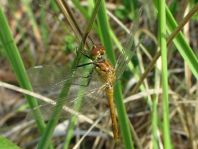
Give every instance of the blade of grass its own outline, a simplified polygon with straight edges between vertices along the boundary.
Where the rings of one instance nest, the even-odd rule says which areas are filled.
[[[76,126],[77,120],[77,118],[74,114],[71,118],[71,119],[70,123],[68,127],[68,131],[65,138],[64,148],[66,149],[68,148],[73,135],[75,124]],[[100,6],[101,0],[99,0],[97,1],[92,13],[91,18],[87,26],[87,30],[85,32],[84,37],[82,37],[82,42],[86,42],[86,36],[88,37],[89,32],[91,28],[94,23],[94,21]],[[78,94],[78,99],[74,106],[74,108],[77,112],[78,111],[80,110],[83,97],[82,94],[85,90],[85,88],[84,87],[80,87]],[[80,27],[78,25],[75,27],[79,28],[78,31],[79,29],[80,31]],[[85,64],[87,61],[84,60]],[[85,37],[85,41],[84,39]]]
[[[81,13],[81,15],[82,13],[84,17],[88,20],[90,17],[88,11],[86,11],[86,9],[82,7],[79,0],[72,0],[72,2],[75,6]]]
[[[56,1],[59,7],[64,15],[64,16],[68,21],[70,26],[73,30],[76,35],[77,36],[82,39],[83,38],[83,34],[76,21],[66,2],[57,0],[58,1]],[[74,129],[78,119],[77,120],[77,116],[73,115],[72,115],[67,129],[67,133],[66,134],[63,148],[67,149],[68,148],[69,148],[70,143],[72,136],[73,138]],[[82,86],[81,86],[78,92],[77,99],[74,105],[74,110],[79,111],[83,97],[83,92],[84,94],[85,88]]]
[[[25,6],[25,11],[26,9],[27,14],[30,19],[33,29],[33,31],[37,41],[39,41],[37,42],[43,46],[41,42],[41,36],[40,31],[35,19],[33,12],[32,13],[30,2],[32,1],[28,0],[22,0],[23,5]]]
[[[27,89],[32,90],[31,86],[28,79],[27,75],[25,71],[25,67],[24,66],[21,58],[17,48],[14,42],[14,39],[13,39],[5,17],[0,7],[0,20],[1,24],[0,33],[0,39],[2,43],[4,50],[11,64],[13,69],[16,74],[17,79],[22,87]],[[35,110],[36,111],[34,114],[35,118],[39,128],[40,132],[42,132],[44,128],[44,123],[42,120],[41,114],[40,112]],[[27,98],[27,100],[30,106],[30,108],[33,108],[38,105],[37,104],[36,100],[35,100],[30,96],[26,96]]]
[[[122,93],[121,89],[121,85],[120,81],[117,82],[115,86],[114,91],[115,102],[116,104],[118,115],[119,125],[120,123],[120,128],[125,148],[134,148],[132,139],[129,126],[128,123],[127,115],[125,107],[122,101],[123,101]],[[109,26],[107,15],[104,1],[102,0],[102,4],[99,11],[97,20],[98,20],[99,27],[101,35],[101,39],[106,49],[107,55],[107,56],[113,65],[117,64],[116,63],[115,56],[113,52],[112,44],[109,31],[110,29],[110,24]]]
[[[19,53],[16,45],[13,38],[4,14],[3,13],[3,12],[0,7],[0,20],[1,24],[0,33],[0,39],[2,43],[5,54],[6,52],[7,57],[11,64],[13,70],[16,75],[17,79],[18,80],[21,87],[32,91],[32,88],[26,72],[25,69],[23,62]],[[36,99],[31,96],[26,95],[25,97],[26,97],[28,104],[32,110],[33,116],[35,120],[40,133],[43,133],[45,128],[45,124],[41,113],[39,109],[35,109],[37,110],[33,109],[38,106]]]
[[[110,27],[106,13],[106,10],[104,0],[102,0],[102,4],[98,14],[97,19],[99,26],[99,30],[101,37],[102,42],[104,45],[106,49],[106,53],[108,58],[112,63],[114,66],[116,63],[115,56],[113,52],[112,53],[113,49],[112,42],[110,36],[110,32],[108,31],[110,28]]]
[[[158,149],[160,147],[161,139],[158,132],[158,105],[159,95],[158,93],[154,95],[152,101],[151,115],[152,133],[152,139],[153,149]],[[161,75],[160,77],[162,67],[161,64],[161,59],[158,59],[158,61],[156,63],[155,73],[154,77],[155,75],[155,81],[154,79],[155,85],[155,89],[158,90],[160,89],[161,79]],[[161,49],[157,49],[158,51]]]
[[[57,104],[56,105],[51,116],[50,115],[50,120],[48,124],[46,129],[45,130],[43,135],[42,136],[41,140],[40,140],[38,145],[38,149],[44,149],[48,147],[49,143],[48,143],[53,133],[53,131],[57,123],[61,113],[63,107],[66,101],[67,100],[63,101],[67,95],[69,91],[70,87],[72,83],[72,79],[71,79],[65,83],[58,98]],[[71,71],[72,77],[75,73],[76,66],[77,66],[82,55],[80,52],[84,47],[85,43],[89,33],[94,21],[96,15],[100,5],[100,1],[102,0],[97,0],[96,4],[97,4],[92,14],[92,16],[85,30],[85,32],[83,36],[82,41],[80,44],[79,49],[78,48],[76,59],[75,57],[73,64],[72,62],[72,67],[70,71],[74,70],[73,71],[72,73]],[[56,3],[63,5],[61,3]]]
[[[161,58],[162,64],[162,86],[163,94],[162,92],[163,106],[163,131],[164,147],[170,149],[172,148],[171,142],[170,131],[169,111],[169,106],[168,89],[168,80],[167,63],[167,54],[166,35],[166,17],[165,4],[165,0],[158,0],[158,19],[159,29],[158,33],[159,37],[159,47],[160,45],[162,60]]]
[[[70,122],[68,126],[66,136],[65,135],[64,147],[62,148],[67,149],[68,149],[72,138],[74,133],[74,129],[76,125],[78,119],[76,115],[72,115],[71,120],[70,118]],[[83,99],[83,94],[85,91],[85,87],[81,86],[78,92],[77,99],[73,108],[74,108],[75,111],[79,111],[81,107]]]
[[[67,22],[74,33],[75,35],[76,33],[77,37],[79,40],[80,41],[83,35],[82,31],[77,27],[75,26],[77,26],[77,22],[75,21],[74,20],[73,14],[71,12],[68,7],[66,2],[60,0],[56,0],[56,3],[61,11],[65,18],[64,20],[66,21],[65,23],[67,26]]]
[[[126,13],[127,15],[130,19],[134,19],[137,15],[136,11],[134,11],[137,7],[138,9],[137,5],[138,7],[138,1],[136,0],[124,0],[124,4]]]
[[[188,53],[191,55],[194,55],[192,56],[194,65],[196,66],[198,65],[198,61],[195,55],[195,54],[192,53],[192,49],[191,49],[189,45],[185,42],[184,37],[181,32],[179,32],[183,27],[189,19],[190,18],[198,12],[198,5],[195,5],[193,8],[177,27],[176,28],[177,24],[172,24],[172,27],[170,27],[171,31],[171,35],[168,37],[167,41],[167,45],[169,48],[171,41],[172,43],[173,38],[178,37],[176,38],[181,37],[179,38],[183,39],[183,43],[177,43],[180,45],[177,48],[178,48],[182,51],[185,53],[187,53],[183,51],[186,51],[184,50],[191,51],[191,52],[187,52]],[[153,68],[156,62],[160,56],[161,54],[161,52],[159,50],[154,56],[152,60],[149,64],[147,68],[143,74],[142,75],[140,79],[135,86],[132,91],[131,94],[136,94],[140,86],[144,80],[147,76],[148,74]],[[173,17],[168,8],[166,6],[167,27],[169,27],[170,26],[169,22],[176,22]],[[198,77],[197,72],[196,74],[198,68],[196,67],[191,68],[193,69],[197,69],[191,72],[194,72],[194,76],[197,78]],[[191,61],[190,56],[184,58],[188,58],[188,62]],[[186,46],[182,47],[181,45],[183,44]],[[183,48],[186,47],[187,47],[187,49]]]
[[[41,7],[40,11],[40,15],[41,19],[39,20],[41,20],[40,27],[42,38],[44,46],[47,47],[48,39],[49,34],[48,31],[47,23],[45,17],[46,19],[46,12],[44,8],[45,7]]]
[[[80,36],[80,40],[83,39],[83,34],[79,26],[78,27],[78,22],[76,21],[74,16],[72,12],[69,8],[68,4],[64,1],[62,1],[63,3],[63,5],[65,9],[68,13],[68,18],[70,18],[70,22],[71,22],[70,26],[74,28],[76,31],[77,29],[76,35],[79,35]],[[87,35],[86,39],[89,38],[89,40],[93,43],[92,39]],[[88,48],[90,48],[88,44],[84,41]]]
[[[187,64],[189,65],[190,69],[196,78],[198,79],[198,59],[197,57],[186,41],[185,37],[180,31],[179,33],[173,41],[179,52]],[[168,20],[172,20],[167,22],[167,29],[168,33],[174,32],[173,31],[177,26],[177,24],[172,15],[168,7],[166,7],[166,11],[167,17]],[[198,12],[198,4],[196,5],[195,6],[193,10],[189,12],[190,16],[191,16],[192,13]],[[186,19],[187,20],[183,19],[185,22],[190,20],[191,17],[188,17],[187,15]]]
[[[0,137],[0,148],[14,149],[22,149],[18,146],[16,146],[18,145],[14,143],[9,139],[5,137],[1,136]]]
[[[158,107],[157,109],[158,101],[158,95],[156,95],[153,97],[152,108],[152,137],[153,149],[157,149],[159,148],[158,141],[159,143],[158,130]],[[158,88],[160,87],[155,87]],[[158,80],[159,82],[159,79]]]

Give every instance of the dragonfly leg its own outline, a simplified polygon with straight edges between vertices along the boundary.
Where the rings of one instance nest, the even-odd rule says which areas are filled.
[[[82,51],[81,50],[82,55],[88,58],[89,59],[91,59],[89,55],[86,54]]]
[[[84,86],[85,87],[89,86],[90,82],[91,82],[92,76],[94,69],[91,70],[89,75],[84,77],[85,78],[89,79],[88,80],[87,83],[83,85],[82,84],[79,86]]]
[[[91,82],[92,76],[94,69],[91,69],[90,73],[88,74],[90,75],[85,76],[81,76],[81,77],[79,75],[78,79],[80,77],[80,78],[87,79],[88,81],[84,84],[72,83],[72,85],[78,85],[86,87],[89,86],[90,82]],[[82,81],[81,80],[81,82],[82,82]]]
[[[90,74],[87,76],[88,78],[87,86],[89,86],[90,82],[91,81],[94,69],[91,69]]]
[[[78,67],[82,67],[87,65],[94,64],[94,62],[88,62],[90,63],[86,63],[75,66],[78,68]]]
[[[81,50],[80,52],[81,54],[89,59],[91,59],[90,56]],[[78,52],[77,48],[76,50],[76,54]]]

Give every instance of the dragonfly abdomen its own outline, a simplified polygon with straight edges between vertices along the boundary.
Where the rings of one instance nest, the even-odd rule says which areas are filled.
[[[112,125],[114,137],[114,138],[117,142],[119,138],[119,134],[117,121],[116,116],[116,112],[113,99],[113,87],[111,86],[107,86],[105,89],[106,94],[108,101],[109,106],[110,108],[110,112],[112,123]]]
[[[117,142],[119,138],[118,126],[116,116],[116,112],[114,104],[113,91],[113,86],[116,79],[115,70],[114,68],[109,61],[104,58],[103,56],[105,52],[105,51],[104,47],[100,46],[94,46],[91,52],[91,54],[90,56],[93,61],[93,62],[95,65],[96,70],[98,73],[100,78],[105,85],[104,87],[105,91],[107,97],[110,110],[111,119],[112,121],[112,125],[114,137],[114,138]]]

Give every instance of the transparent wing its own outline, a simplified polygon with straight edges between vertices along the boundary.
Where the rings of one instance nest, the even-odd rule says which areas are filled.
[[[62,66],[52,65],[45,65],[43,66],[38,66],[28,69],[28,75],[32,84],[34,91],[41,93],[46,93],[51,92],[60,91],[60,90],[66,82],[72,79],[74,81],[73,84],[78,85],[86,85],[87,81],[89,81],[89,79],[91,79],[89,68],[87,70],[87,71],[83,68],[79,68],[74,71],[76,71],[76,75],[72,76],[72,71],[69,70],[72,68]],[[94,66],[85,66],[88,67],[92,67]]]
[[[135,34],[135,33],[137,30],[139,26],[139,20],[140,16],[138,17],[137,18],[137,19],[132,22],[134,22],[132,28],[130,32],[129,37],[126,43],[126,47],[125,45],[122,51],[121,51],[119,56],[115,67],[116,71],[116,78],[119,79],[123,73],[126,68],[128,63],[130,62],[132,57],[135,53],[135,49],[139,46],[139,43],[136,43],[134,38]],[[138,14],[141,14],[141,10],[140,13]]]
[[[70,90],[68,96],[62,99],[58,99],[66,103],[65,105],[73,109],[75,106],[77,101],[81,98],[80,101],[80,106],[83,108],[79,108],[79,111],[84,114],[91,113],[91,114],[95,113],[96,116],[98,112],[97,113],[96,107],[103,102],[105,102],[104,98],[105,98],[103,91],[104,84],[101,83],[97,77],[97,73],[95,71],[93,74],[91,80],[89,84],[85,84],[89,81],[90,78],[79,76],[77,76],[71,77],[71,75],[64,72],[64,67],[59,67],[47,65],[47,66],[38,67],[30,69],[28,72],[30,77],[33,84],[33,88],[38,92],[52,99],[56,102],[58,98],[58,95],[64,84],[71,79],[73,79],[73,84],[70,88]],[[48,119],[51,114],[53,110],[54,105],[47,104],[44,102],[40,102],[38,107],[34,108],[40,108],[44,115],[45,119]],[[71,115],[67,113],[64,113],[62,117],[67,118]],[[77,74],[81,74],[82,70],[78,69],[77,70]],[[83,74],[85,75],[89,75],[88,71],[87,74]],[[96,80],[97,81],[92,81],[92,80]]]
[[[78,112],[82,114],[88,116],[86,117],[91,117],[91,119],[95,119],[96,118],[103,112],[107,109],[108,104],[105,97],[103,88],[102,86],[98,87],[92,83],[93,84],[88,87],[76,87],[72,86],[70,89],[69,96],[68,94],[67,98],[61,99],[59,99],[65,102],[65,106],[71,109],[76,112]],[[39,102],[39,106],[34,109],[35,111],[38,107],[42,112],[43,115],[46,121],[47,120],[51,117],[50,116],[54,109],[54,105],[44,102]],[[70,118],[72,113],[68,112],[69,111],[65,112],[63,109],[63,112],[61,116],[61,119],[66,119]],[[56,98],[52,99],[56,102]],[[76,110],[76,106],[79,106],[78,110],[77,108]]]

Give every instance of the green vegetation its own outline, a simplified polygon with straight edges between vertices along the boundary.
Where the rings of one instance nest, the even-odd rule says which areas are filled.
[[[13,149],[21,149],[9,140],[1,136],[0,137],[0,148]]]
[[[197,144],[196,134],[197,120],[197,107],[192,105],[196,103],[197,90],[196,90],[198,75],[198,57],[196,52],[197,46],[196,26],[198,7],[197,2],[180,2],[173,0],[169,6],[163,1],[155,1],[151,3],[145,3],[135,0],[128,0],[112,2],[101,0],[93,0],[83,1],[73,0],[69,3],[63,0],[47,1],[33,1],[21,0],[16,5],[15,1],[0,6],[0,77],[1,81],[19,86],[30,91],[39,89],[31,86],[35,83],[30,82],[27,73],[29,68],[40,65],[63,67],[63,73],[55,72],[57,76],[49,79],[49,84],[45,84],[45,80],[57,70],[48,70],[49,75],[42,78],[37,86],[43,90],[42,94],[56,100],[56,104],[52,107],[45,106],[50,103],[38,104],[38,98],[25,94],[25,98],[35,121],[36,126],[33,126],[38,131],[32,132],[32,127],[26,127],[16,121],[30,123],[29,119],[17,117],[18,113],[27,113],[28,109],[16,110],[24,106],[24,102],[18,102],[10,112],[2,112],[1,133],[23,148],[29,148],[36,147],[40,149],[61,147],[66,149],[72,147],[93,148],[97,145],[108,148],[145,148],[149,146],[156,149],[162,146],[166,148],[179,148],[179,146],[196,148]],[[118,143],[113,140],[111,123],[107,104],[104,94],[104,84],[93,82],[100,80],[93,69],[95,62],[90,61],[90,52],[94,44],[102,44],[106,50],[105,56],[115,68],[117,80],[114,86],[114,95],[120,137]],[[20,93],[11,91],[5,95],[0,91],[0,99],[6,103],[13,98],[8,95],[13,94],[20,101],[24,101]],[[64,126],[63,135],[56,136],[57,126],[64,123],[68,123],[68,127]],[[10,130],[20,125],[24,136]],[[49,111],[45,120],[46,114],[40,110]],[[59,88],[58,92],[54,95],[55,88]],[[66,106],[76,112],[66,110]],[[0,144],[5,141],[0,140]]]

